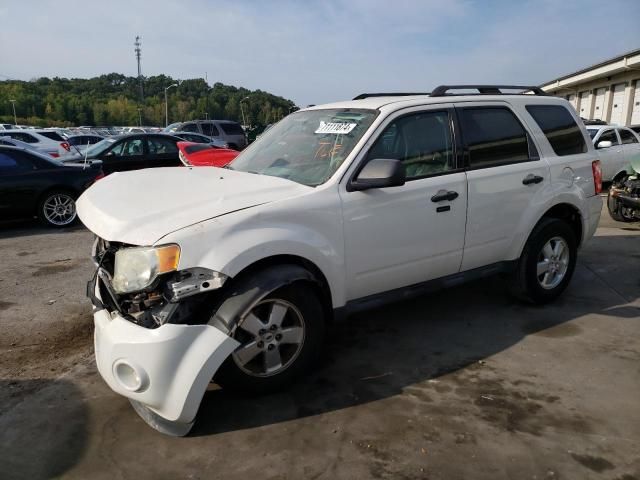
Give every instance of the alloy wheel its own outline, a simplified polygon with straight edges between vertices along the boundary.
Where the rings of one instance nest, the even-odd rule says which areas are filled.
[[[44,201],[42,209],[46,221],[53,225],[60,226],[70,225],[75,219],[77,214],[74,199],[69,194],[63,193],[57,193],[50,196]]]
[[[240,323],[233,337],[242,344],[232,355],[235,364],[243,371],[249,375],[259,377],[269,377],[280,373],[289,367],[299,355],[305,340],[305,324],[303,316],[297,307],[291,303],[281,299],[270,298],[257,303]]]
[[[559,285],[565,277],[569,267],[570,255],[570,250],[565,240],[560,237],[553,237],[543,247],[538,256],[536,273],[538,282],[541,287],[547,290],[551,290]]]

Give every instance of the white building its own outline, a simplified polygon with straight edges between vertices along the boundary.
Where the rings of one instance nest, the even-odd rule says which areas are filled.
[[[546,92],[569,100],[582,118],[603,120],[611,124],[624,125],[640,125],[640,48],[627,53],[545,83],[540,87]]]

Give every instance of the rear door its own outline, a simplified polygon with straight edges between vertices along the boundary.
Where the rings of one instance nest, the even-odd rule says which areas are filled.
[[[159,136],[147,136],[148,154],[146,164],[147,168],[174,166],[180,166],[182,163],[179,158],[179,152],[175,141],[170,138]]]
[[[468,202],[465,243],[461,270],[464,271],[507,260],[513,243],[522,223],[532,221],[523,217],[524,212],[530,211],[529,206],[540,199],[543,189],[550,187],[550,174],[547,162],[540,159],[537,149],[521,120],[505,102],[475,102],[456,107],[464,142],[468,189]]]

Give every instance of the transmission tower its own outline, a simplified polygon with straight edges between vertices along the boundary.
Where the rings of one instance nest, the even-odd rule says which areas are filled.
[[[141,68],[141,37],[136,35],[134,44],[135,46],[135,51],[137,62],[137,66],[138,76],[140,91],[140,99],[141,105],[144,101],[143,80]]]

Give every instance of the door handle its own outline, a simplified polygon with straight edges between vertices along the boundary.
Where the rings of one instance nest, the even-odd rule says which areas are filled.
[[[536,184],[540,183],[545,179],[541,176],[531,174],[528,174],[521,182],[525,185]]]
[[[452,201],[454,200],[459,196],[457,192],[453,191],[439,190],[435,195],[431,197],[431,201],[434,202],[448,201]]]

